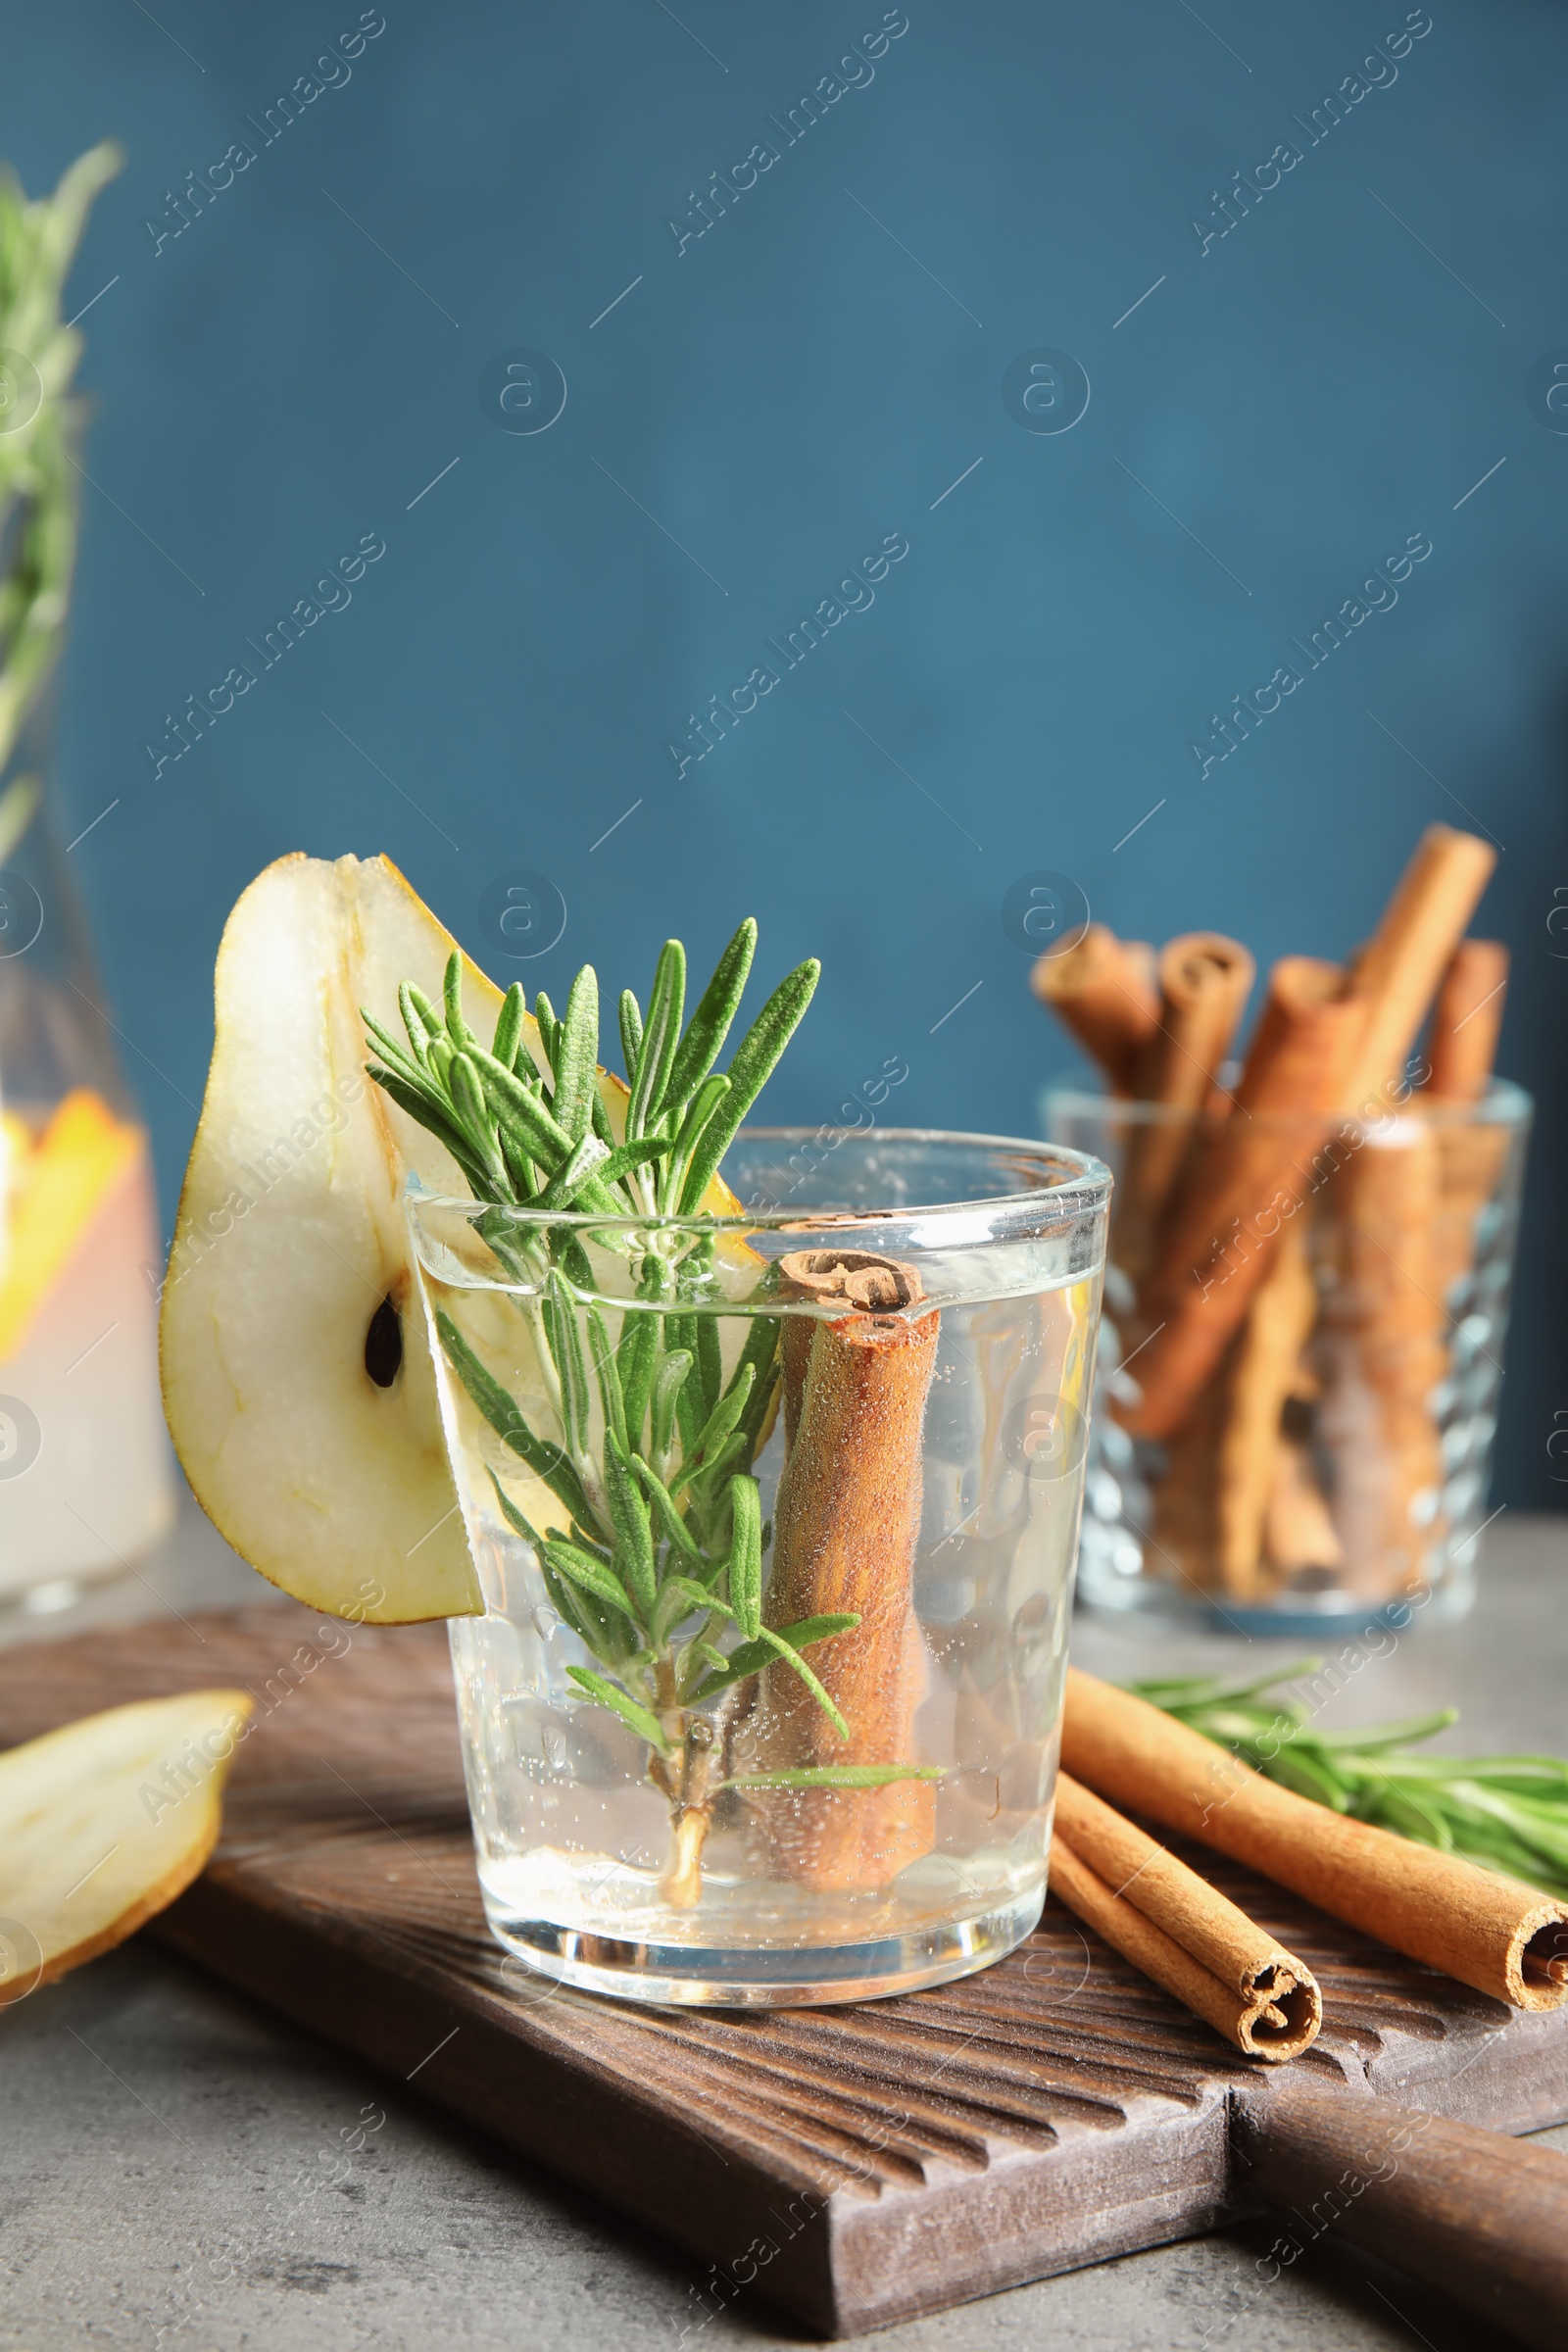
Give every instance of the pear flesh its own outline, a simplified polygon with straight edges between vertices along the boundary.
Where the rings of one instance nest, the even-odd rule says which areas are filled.
[[[296,854],[265,869],[231,910],[217,958],[215,1047],[162,1298],[161,1357],[165,1409],[177,1452],[196,1496],[227,1542],[260,1572],[310,1606],[362,1621],[392,1623],[477,1612],[483,1607],[444,1449],[434,1374],[416,1290],[403,1196],[410,1170],[438,1191],[458,1188],[450,1156],[367,1077],[363,1005],[397,1033],[399,984],[409,977],[436,992],[454,942],[387,859],[319,861]],[[503,996],[472,964],[464,965],[464,1012],[479,1035],[491,1035]]]
[[[244,1690],[213,1690],[128,1704],[86,1718],[0,1754],[0,2007],[118,1944],[177,1897],[199,1874],[217,1843],[227,1766],[255,1702]]]

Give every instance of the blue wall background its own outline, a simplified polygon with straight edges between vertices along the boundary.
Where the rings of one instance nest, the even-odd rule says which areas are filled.
[[[1526,402],[1529,368],[1568,340],[1563,252],[1568,17],[1543,0],[1433,0],[1431,26],[1316,145],[1295,124],[1407,20],[1404,6],[1124,0],[1116,7],[907,0],[907,27],[793,146],[771,125],[885,18],[880,0],[736,9],[699,0],[422,9],[384,0],[384,29],[267,145],[264,111],[360,20],[354,0],[248,11],[81,0],[9,20],[0,145],[35,190],[105,132],[128,148],[72,280],[90,342],[82,379],[96,400],[74,636],[64,678],[61,772],[72,833],[120,801],[74,853],[172,1209],[211,1045],[210,969],[226,906],[261,865],[286,850],[387,852],[482,960],[561,992],[578,959],[642,988],[666,931],[708,956],[746,908],[761,918],[764,974],[820,952],[825,984],[767,1107],[813,1122],[890,1055],[907,1061],[903,1120],[1028,1132],[1041,1080],[1072,1063],[1001,919],[1008,885],[1039,867],[1066,873],[1116,928],[1154,939],[1199,924],[1240,932],[1259,954],[1348,951],[1366,932],[1422,824],[1474,821],[1504,848],[1480,922],[1516,956],[1501,1065],[1543,1098],[1497,1499],[1560,1501],[1545,1442],[1568,1399],[1561,1190],[1568,936],[1563,770],[1568,620],[1568,444]],[[1434,553],[1238,753],[1200,777],[1189,742],[1414,532]],[[717,749],[678,778],[665,743],[891,533],[909,553]],[[366,533],[386,555],[188,754],[157,772],[144,747]],[[564,938],[537,963],[502,965],[478,927],[486,884],[520,866],[548,874],[569,908]],[[569,394],[547,433],[499,430],[475,389],[487,361],[517,346],[550,354]],[[1007,364],[1039,346],[1071,353],[1093,392],[1071,432],[1021,430],[1000,393]],[[1302,160],[1206,251],[1190,221],[1287,139]],[[666,220],[765,138],[779,161],[680,251]],[[178,236],[167,196],[240,141],[256,158]]]

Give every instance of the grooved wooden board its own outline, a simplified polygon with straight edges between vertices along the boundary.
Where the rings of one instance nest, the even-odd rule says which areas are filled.
[[[354,1629],[288,1605],[117,1631],[0,1655],[0,1744],[127,1698],[230,1682],[256,1693],[258,1728],[237,1758],[220,1847],[204,1879],[148,1932],[280,2010],[668,2236],[710,2267],[692,2323],[747,2285],[831,2334],[851,2334],[1027,2280],[1206,2230],[1249,2203],[1229,2128],[1239,2092],[1267,2095],[1269,2071],[1239,2058],[1053,1903],[1033,1939],[1004,1963],[959,1984],[882,2002],[795,2012],[663,2012],[540,1986],[489,1937],[473,1872],[444,1628]],[[1216,1856],[1188,1856],[1311,1964],[1323,1984],[1328,2021],[1318,2045],[1292,2070],[1353,2099],[1379,2096],[1513,2132],[1568,2120],[1568,2011],[1524,2017],[1387,1952]]]

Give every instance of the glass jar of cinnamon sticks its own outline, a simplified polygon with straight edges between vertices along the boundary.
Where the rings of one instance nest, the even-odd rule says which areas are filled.
[[[1073,1561],[1077,1548],[1110,1179],[1094,1157],[1025,1143],[932,1134],[744,1131],[725,1160],[736,1215],[638,1220],[503,1210],[417,1195],[410,1204],[451,1460],[486,1607],[450,1628],[481,1884],[494,1932],[532,1966],[564,1983],[660,2002],[797,2005],[909,1990],[984,1967],[1031,1932],[1043,1903]]]
[[[1494,862],[1489,844],[1438,825],[1424,836],[1371,942],[1346,966],[1293,955],[1274,964],[1245,1054],[1232,1058],[1254,969],[1245,947],[1213,933],[1186,934],[1155,955],[1096,926],[1034,976],[1037,991],[1103,1067],[1105,1095],[1052,1089],[1044,1106],[1048,1134],[1103,1157],[1117,1176],[1079,1589],[1094,1606],[1284,1633],[1460,1615],[1473,1597],[1477,1538],[1483,1526],[1531,1102],[1491,1073],[1508,963],[1500,945],[1462,936]]]

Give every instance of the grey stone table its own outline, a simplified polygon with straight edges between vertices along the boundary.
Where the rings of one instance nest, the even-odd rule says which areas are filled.
[[[314,2346],[571,2352],[756,2352],[804,2340],[762,2305],[737,2302],[704,2323],[701,2273],[613,2214],[516,2161],[421,2103],[417,2086],[379,2079],[141,1940],[0,2015],[0,2352],[48,2352],[67,2344],[206,2352],[290,2352]],[[1486,2352],[1492,2338],[1408,2278],[1325,2241],[1257,2299],[1252,2261],[1266,2238],[1240,2231],[1128,2258],[886,2331],[906,2352],[1145,2351],[1215,2344],[1243,2352],[1357,2352],[1427,2344],[1433,2352]],[[1325,1722],[1368,1722],[1455,1700],[1464,1711],[1459,1742],[1477,1748],[1568,1747],[1568,1520],[1501,1518],[1487,1536],[1480,1606],[1467,1624],[1345,1648]],[[145,1615],[258,1598],[266,1589],[191,1512],[153,1564],[48,1615],[11,1616],[4,1637],[26,1640]],[[1080,1617],[1072,1645],[1078,1662],[1107,1676],[1288,1664],[1300,1646],[1204,1638],[1141,1638]],[[1542,2136],[1568,2147],[1568,2129]]]

